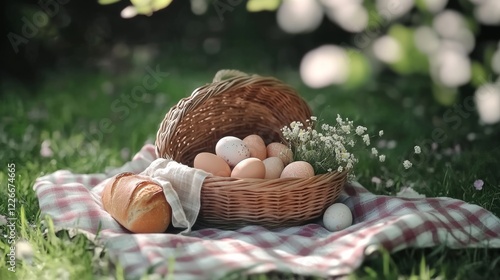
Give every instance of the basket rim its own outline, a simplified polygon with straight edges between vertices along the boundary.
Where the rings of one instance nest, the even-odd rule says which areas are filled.
[[[283,189],[292,189],[298,184],[303,184],[305,189],[309,186],[308,182],[318,180],[327,180],[333,177],[345,178],[349,173],[348,169],[341,172],[335,171],[319,174],[306,178],[283,178],[269,179],[247,178],[225,177],[209,175],[205,178],[204,185],[216,189],[222,190],[226,189],[237,190],[249,190],[248,184],[255,186],[251,189],[254,190],[265,188],[266,190]],[[289,185],[282,185],[287,182],[292,183]],[[276,186],[268,186],[272,184],[276,184]]]

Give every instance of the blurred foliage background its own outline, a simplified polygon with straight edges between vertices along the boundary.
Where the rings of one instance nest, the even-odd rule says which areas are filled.
[[[20,82],[34,87],[45,80],[49,71],[102,71],[112,75],[120,75],[142,69],[153,61],[164,61],[168,71],[188,76],[190,70],[213,72],[222,68],[236,68],[244,71],[271,74],[287,68],[299,72],[301,81],[311,88],[323,88],[333,86],[356,90],[374,81],[385,81],[420,83],[428,85],[428,90],[422,93],[422,98],[430,98],[440,106],[450,106],[468,97],[474,98],[482,124],[494,124],[500,121],[500,32],[500,2],[493,0],[355,0],[351,1],[341,0],[192,0],[188,1],[154,0],[103,0],[87,1],[55,0],[25,1],[6,1],[5,12],[7,43],[4,47],[2,77],[6,80]]]
[[[499,216],[500,182],[497,163],[500,153],[500,0],[134,0],[17,0],[2,1],[4,15],[0,94],[0,158],[9,159],[19,167],[18,195],[30,222],[40,218],[37,199],[31,187],[36,177],[62,169],[83,173],[101,172],[109,166],[120,166],[147,142],[153,142],[160,121],[171,105],[211,79],[218,70],[231,68],[251,73],[275,76],[294,86],[309,103],[317,116],[332,122],[338,112],[376,131],[384,129],[384,139],[373,140],[375,145],[386,153],[388,160],[383,164],[371,161],[372,155],[362,156],[357,174],[361,184],[378,193],[396,195],[409,187],[430,197],[449,196],[482,206]],[[480,251],[441,254],[442,248],[430,253],[428,263],[439,269],[454,270],[465,279],[496,279],[497,271],[492,269],[498,261],[497,255],[482,257]],[[61,258],[56,249],[42,259],[50,265],[41,267],[40,273],[56,273],[60,267],[75,268],[72,275],[93,274],[77,252]],[[132,96],[135,88],[143,84],[151,69],[164,73],[157,87],[137,98]],[[404,257],[400,254],[393,257],[400,271],[411,273],[420,265],[411,251]],[[408,158],[415,166],[405,171],[401,163]],[[422,147],[422,155],[411,153],[415,144]],[[1,213],[6,213],[7,203],[0,203]],[[34,267],[26,266],[26,273],[32,276]],[[61,266],[61,259],[71,264]],[[86,251],[76,246],[75,252]]]

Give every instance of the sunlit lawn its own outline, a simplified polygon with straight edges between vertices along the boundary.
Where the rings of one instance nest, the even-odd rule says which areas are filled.
[[[147,142],[153,143],[159,123],[170,107],[197,87],[211,81],[216,70],[173,69],[159,59],[158,64],[150,63],[151,68],[159,67],[170,74],[139,100],[130,99],[132,89],[141,83],[145,73],[142,67],[132,74],[113,76],[103,73],[71,70],[47,74],[47,80],[31,94],[23,85],[8,82],[2,85],[4,95],[0,104],[0,157],[3,165],[0,171],[0,181],[5,184],[7,177],[7,163],[14,163],[16,167],[16,193],[19,218],[23,207],[26,219],[17,219],[18,238],[28,240],[34,248],[34,257],[30,262],[19,260],[16,275],[19,279],[66,279],[119,278],[124,277],[121,268],[110,263],[105,252],[98,251],[84,237],[70,239],[63,233],[56,234],[50,230],[50,223],[41,221],[37,199],[32,189],[36,177],[62,169],[69,169],[78,173],[102,172],[108,166],[120,166]],[[384,164],[364,157],[357,172],[359,182],[374,192],[395,195],[402,186],[412,186],[415,190],[428,196],[448,196],[480,205],[500,216],[500,186],[497,163],[500,156],[499,127],[483,127],[477,124],[477,114],[469,111],[467,117],[459,117],[453,124],[443,121],[443,113],[450,108],[441,107],[433,100],[425,78],[397,78],[387,74],[383,80],[370,81],[363,87],[350,89],[335,87],[319,90],[312,90],[302,85],[297,73],[284,69],[277,72],[262,73],[276,76],[297,88],[320,119],[333,120],[338,113],[368,127],[374,133],[384,129],[386,142],[377,143],[388,157]],[[500,252],[496,250],[454,250],[438,247],[424,250],[411,249],[369,260],[352,276],[361,279],[395,279],[413,276],[425,279],[441,276],[446,279],[500,279]],[[412,154],[413,148],[419,143],[425,151],[410,171],[401,172],[401,162]],[[14,279],[12,273],[6,271],[6,254],[2,253],[0,279]],[[437,129],[444,130],[445,140],[432,148],[433,132]],[[2,187],[0,214],[7,215],[7,189]],[[293,275],[271,274],[254,276],[259,279],[293,278]],[[481,192],[475,189],[472,182],[481,178],[485,183]],[[6,251],[6,228],[2,227],[1,248]],[[105,133],[98,133],[103,119],[110,120]],[[371,182],[374,176],[383,180],[379,186]],[[393,180],[394,186],[386,187],[387,180]],[[239,69],[244,71],[263,70],[262,69]],[[48,227],[48,233],[42,233]]]

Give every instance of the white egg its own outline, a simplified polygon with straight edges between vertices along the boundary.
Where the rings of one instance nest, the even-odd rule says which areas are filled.
[[[232,167],[236,166],[239,162],[245,159],[250,157],[250,151],[244,142],[240,139],[236,137],[231,136],[227,136],[220,139],[217,143],[215,149],[216,155],[222,158]]]
[[[339,231],[344,229],[352,225],[353,217],[351,212],[349,208],[345,204],[339,203],[335,203],[327,208],[323,216],[323,223],[326,229],[330,231]]]

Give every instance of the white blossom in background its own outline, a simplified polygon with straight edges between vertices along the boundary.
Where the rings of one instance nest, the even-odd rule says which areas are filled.
[[[431,56],[430,62],[430,73],[435,82],[442,84],[448,87],[458,87],[464,85],[470,81],[471,77],[471,62],[469,57],[461,51],[453,48],[443,46],[436,53]]]
[[[354,4],[361,5],[363,2],[363,0],[319,0],[324,7],[328,9],[338,9],[345,5]]]
[[[459,33],[462,28],[467,28],[466,21],[462,14],[456,11],[452,10],[445,10],[435,16],[433,20],[433,27],[438,33],[438,34],[444,38],[453,38]]]
[[[477,20],[481,23],[487,25],[500,25],[500,1],[496,0],[486,0],[479,3],[474,10],[474,15]]]
[[[448,44],[455,44],[460,46],[467,53],[471,53],[475,46],[475,39],[474,35],[468,26],[466,20],[463,15],[456,11],[449,10],[445,10],[436,16],[433,21],[433,27],[436,31],[444,40]]]
[[[414,0],[376,0],[376,6],[377,12],[382,15],[389,20],[393,20],[401,17],[408,13],[414,6]]]
[[[466,29],[464,28],[457,34],[455,38],[451,39],[457,42],[464,48],[467,53],[471,53],[472,52],[474,48],[476,43],[476,39],[473,33],[470,29]]]
[[[480,119],[484,124],[494,124],[500,121],[500,85],[488,83],[481,86],[477,89],[474,96],[476,105]]]
[[[421,26],[415,29],[414,36],[414,41],[417,49],[423,53],[427,54],[431,54],[438,50],[440,44],[440,40],[439,36],[436,31],[432,28],[427,26]]]
[[[423,0],[424,3],[427,9],[428,10],[433,13],[435,13],[439,12],[444,9],[444,8],[448,2],[448,0]]]
[[[397,197],[408,198],[412,199],[415,198],[425,198],[426,196],[417,192],[411,187],[402,187],[400,191],[396,194]]]
[[[283,1],[276,13],[277,18],[277,22],[280,28],[286,32],[294,34],[299,33],[305,33],[313,31],[320,25],[323,17],[323,9],[317,0],[286,0],[288,1]]]
[[[360,32],[364,30],[367,26],[369,17],[366,9],[362,4],[355,2],[348,2],[343,5],[339,5],[334,8],[326,7],[326,14],[330,20],[338,24],[340,27],[349,32]]]
[[[342,84],[347,80],[349,73],[349,61],[347,53],[343,48],[333,45],[324,45],[308,52],[302,59],[300,67],[300,75],[305,84],[313,88],[320,88],[335,84]]]
[[[398,41],[391,36],[385,35],[376,40],[373,45],[373,51],[375,56],[381,61],[387,63],[394,63],[400,60],[402,56],[401,46]]]

